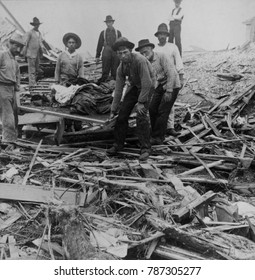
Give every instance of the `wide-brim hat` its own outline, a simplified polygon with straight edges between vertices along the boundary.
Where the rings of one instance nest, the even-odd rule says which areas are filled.
[[[42,21],[41,23],[37,17],[34,17],[33,20],[34,21],[29,23],[34,26],[42,24]]]
[[[138,46],[135,50],[135,51],[139,51],[141,48],[149,46],[153,48],[155,48],[155,45],[152,43],[148,41],[150,40],[146,39],[143,39],[138,42]]]
[[[14,43],[19,45],[21,46],[25,46],[25,41],[23,36],[22,35],[15,32],[11,35],[11,36],[9,40],[11,42],[9,43]]]
[[[111,15],[107,15],[105,21],[103,22],[112,22],[110,21],[114,22],[115,21],[112,17]]]
[[[74,39],[76,42],[76,49],[80,48],[81,44],[82,44],[81,41],[80,37],[77,34],[69,32],[70,33],[66,33],[63,37],[63,42],[66,47],[68,41],[70,38],[74,38]]]
[[[175,2],[179,3],[183,1],[181,0],[174,0],[174,2]]]
[[[121,37],[119,38],[118,38],[112,47],[113,50],[116,51],[120,48],[118,47],[124,46],[130,49],[133,49],[135,45],[126,38],[125,37]]]
[[[154,34],[157,38],[158,34],[162,33],[167,35],[168,36],[171,34],[169,33],[167,25],[165,23],[161,23],[158,27],[158,29],[156,33]]]

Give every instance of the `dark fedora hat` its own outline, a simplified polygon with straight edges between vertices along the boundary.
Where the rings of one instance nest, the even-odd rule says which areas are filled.
[[[69,39],[72,38],[76,41],[76,49],[78,49],[81,45],[81,40],[79,36],[74,33],[66,33],[63,37],[63,42],[65,46],[66,46]]]
[[[29,23],[34,26],[42,24],[37,17],[34,17],[33,20],[34,21]]]
[[[128,39],[124,37],[119,37],[121,38],[118,38],[112,47],[113,50],[116,51],[120,48],[118,47],[124,46],[130,49],[133,49],[135,45],[132,42],[128,41]]]
[[[114,22],[115,21],[112,17],[111,15],[107,15],[105,21],[103,22],[108,22],[113,21]]]
[[[139,51],[140,49],[144,47],[149,46],[153,48],[155,48],[155,46],[152,42],[151,44],[148,39],[143,39],[138,42],[138,46],[135,50],[135,51]]]
[[[165,23],[161,23],[158,27],[158,29],[156,33],[154,35],[157,37],[159,33],[162,33],[167,34],[168,37],[170,34],[168,30],[168,28],[166,24]]]

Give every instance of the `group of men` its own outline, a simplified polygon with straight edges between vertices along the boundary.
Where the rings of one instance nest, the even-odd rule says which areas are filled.
[[[136,49],[137,54],[132,52],[135,45],[126,38],[121,36],[121,33],[113,28],[114,21],[111,16],[106,16],[107,29],[100,34],[97,50],[97,60],[100,56],[100,53],[104,44],[104,49],[110,48],[112,53],[106,62],[104,54],[102,56],[103,71],[102,78],[104,81],[109,75],[110,69],[116,65],[120,65],[110,72],[111,76],[116,80],[116,84],[110,118],[117,116],[114,132],[115,141],[113,147],[107,150],[108,155],[114,155],[123,149],[128,128],[128,120],[130,115],[134,108],[136,108],[136,114],[137,134],[140,144],[140,160],[145,160],[149,157],[151,149],[151,145],[159,145],[163,144],[167,130],[170,135],[177,136],[178,134],[174,128],[174,114],[173,105],[183,84],[184,69],[181,57],[182,50],[180,37],[183,14],[180,6],[181,0],[174,0],[175,6],[172,12],[170,22],[170,31],[165,23],[160,24],[157,31],[154,35],[158,38],[159,44],[156,46],[147,39],[140,40]],[[128,87],[123,98],[123,94],[125,86]],[[111,45],[107,46],[109,41]]]
[[[145,39],[138,42],[137,53],[133,53],[134,44],[122,36],[121,32],[113,27],[114,19],[108,15],[105,20],[107,28],[100,33],[97,47],[96,60],[98,61],[102,51],[102,76],[101,81],[107,80],[110,72],[113,79],[117,79],[114,97],[111,109],[111,117],[118,115],[115,127],[115,145],[108,150],[108,154],[115,154],[123,148],[128,127],[128,118],[136,104],[138,137],[141,145],[141,160],[147,159],[150,153],[151,144],[162,144],[166,133],[168,117],[183,82],[183,66],[181,58],[180,27],[183,16],[180,6],[181,0],[174,0],[176,7],[172,12],[169,32],[166,24],[160,24],[155,35],[160,43],[156,46]],[[19,34],[15,34],[10,38],[8,51],[0,53],[0,107],[2,123],[2,143],[14,143],[17,138],[17,120],[16,91],[19,86],[20,75],[18,65],[15,59],[16,55],[22,54],[27,58],[29,77],[29,87],[35,86],[39,70],[39,60],[44,47],[42,36],[39,30],[41,23],[35,16],[30,24],[34,27],[26,34],[25,39]],[[72,35],[68,37],[65,43],[67,47],[72,39],[77,46],[76,37]],[[172,121],[169,125],[169,133],[176,136]],[[121,101],[124,86],[129,86],[122,103]],[[175,44],[167,42],[167,36],[171,42],[175,37]],[[72,60],[75,52],[69,55]]]

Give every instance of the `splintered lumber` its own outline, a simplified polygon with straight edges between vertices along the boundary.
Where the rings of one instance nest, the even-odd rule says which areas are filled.
[[[203,165],[198,167],[197,167],[189,170],[182,173],[178,174],[178,176],[184,176],[196,173],[197,172],[201,171],[207,168]],[[207,165],[208,168],[221,165],[223,162],[223,160],[218,160],[220,161],[216,161],[208,164]]]
[[[220,179],[214,179],[214,180],[201,177],[194,177],[180,176],[181,181],[186,182],[202,183],[206,184],[215,185],[227,185],[229,184],[228,180]]]
[[[255,244],[247,238],[240,236],[224,233],[211,233],[210,237],[199,235],[195,235],[189,232],[186,232],[172,226],[162,231],[166,234],[165,238],[170,244],[175,242],[175,246],[180,246],[198,253],[202,254],[206,257],[210,257],[216,259],[224,259],[228,258],[237,259],[255,259]]]
[[[200,153],[198,154],[201,159],[212,160],[222,160],[230,162],[238,163],[240,160],[241,159],[237,157],[233,157],[220,155],[202,154]],[[177,152],[172,152],[173,157],[174,156],[181,157],[185,157],[187,159],[189,157],[191,157],[189,153]]]
[[[19,212],[15,212],[17,213],[14,213],[11,217],[6,220],[2,222],[1,221],[0,227],[0,231],[8,227],[14,223],[16,221],[22,216]]]
[[[85,193],[79,191],[79,190],[60,188],[55,188],[54,191],[52,189],[39,186],[15,184],[0,183],[0,200],[4,200],[23,201],[33,203],[43,203],[43,204],[64,202],[66,204],[75,205],[79,205],[83,203],[84,199]]]
[[[29,177],[29,175],[31,171],[35,161],[37,155],[39,150],[42,143],[42,139],[41,139],[37,147],[32,159],[30,164],[29,167],[28,171],[27,171],[23,180],[22,185],[26,185],[27,181]]]
[[[203,195],[202,196],[195,199],[194,201],[190,202],[189,203],[189,204],[179,209],[175,212],[172,215],[174,219],[178,222],[185,218],[189,217],[192,212],[192,210],[200,207],[205,204],[209,203],[212,199],[216,197],[217,194],[211,191],[209,191]]]
[[[57,112],[56,111],[52,111],[43,109],[34,108],[25,106],[19,106],[19,109],[28,112],[34,112],[41,113],[45,114],[52,115],[64,118],[69,119],[81,121],[85,121],[94,123],[103,124],[106,122],[103,120],[97,119],[95,118],[76,115],[69,114]]]
[[[60,223],[60,227],[62,228],[63,232],[63,242],[66,255],[69,260],[113,260],[115,259],[111,254],[100,251],[95,248],[90,242],[89,236],[87,234],[84,226],[81,220],[74,211],[70,210],[68,212],[63,209],[61,213],[56,213]]]
[[[154,251],[154,254],[162,258],[172,260],[207,260],[211,258],[207,257],[206,257],[202,254],[197,253],[181,248],[167,244],[162,245],[161,243]]]
[[[204,167],[212,178],[214,179],[216,178],[212,172],[209,168],[207,164],[203,161],[194,153],[190,151],[190,154],[200,162]]]
[[[221,135],[221,134],[216,127],[217,125],[214,124],[206,114],[205,119],[205,120],[211,128],[212,129],[216,136],[220,137]],[[218,121],[217,123],[219,123]]]

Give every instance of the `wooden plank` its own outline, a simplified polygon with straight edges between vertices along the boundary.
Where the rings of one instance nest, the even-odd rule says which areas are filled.
[[[185,218],[191,214],[193,209],[200,207],[206,203],[207,203],[213,199],[217,194],[211,191],[209,191],[202,195],[202,196],[195,199],[194,201],[190,202],[189,203],[189,204],[179,209],[172,214],[173,218],[178,222],[179,222],[184,218]]]
[[[182,173],[178,174],[178,178],[180,176],[184,176],[196,173],[197,172],[201,171],[205,169],[206,169],[204,165],[197,167],[189,170]],[[223,160],[221,160],[207,164],[207,168],[217,166],[222,164],[223,162]]]
[[[174,141],[178,144],[176,145],[180,145],[179,146],[184,152],[189,153],[189,151],[184,145],[183,147],[183,143],[177,138],[174,139]]]
[[[8,240],[10,255],[10,259],[16,260],[19,259],[19,255],[18,248],[16,246],[16,241],[14,237],[12,236],[8,236]]]
[[[163,244],[165,245],[160,245],[155,249],[154,254],[169,260],[205,260],[210,258],[204,256],[203,255],[189,250],[185,250],[185,249],[170,245],[171,244]]]
[[[80,201],[83,201],[83,197],[86,193],[81,193],[80,191],[72,189],[59,188],[55,188],[53,193],[51,188],[47,188],[39,186],[29,185],[24,186],[20,184],[14,184],[0,183],[0,200],[4,200],[23,201],[33,203],[44,203],[48,204],[49,202],[53,203],[57,201],[56,200],[64,202],[65,204],[74,205],[80,205]]]
[[[37,156],[38,152],[40,149],[40,147],[42,143],[42,139],[41,139],[37,147],[32,159],[30,163],[29,168],[26,173],[24,178],[23,179],[22,185],[26,185],[26,183],[29,177],[29,175],[31,171]]]
[[[19,109],[24,111],[27,112],[33,112],[46,114],[55,116],[62,117],[67,119],[71,119],[75,120],[91,122],[100,124],[104,124],[105,122],[106,121],[86,116],[75,115],[63,113],[42,109],[29,107],[25,106],[19,106]]]
[[[206,121],[210,127],[211,127],[214,132],[216,136],[220,137],[221,135],[221,134],[218,130],[216,126],[210,119],[206,114],[205,119]]]
[[[2,230],[10,226],[22,216],[19,212],[14,213],[10,218],[9,218],[2,223],[0,225],[0,230]]]
[[[215,179],[215,177],[211,170],[209,168],[207,164],[203,161],[194,153],[190,151],[190,154],[200,162],[204,167],[212,178]]]
[[[18,125],[33,124],[39,124],[54,123],[59,122],[60,118],[60,117],[55,116],[51,115],[49,115],[41,113],[27,113],[23,115],[19,115],[18,120]]]

